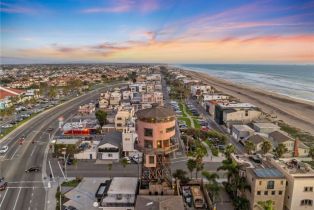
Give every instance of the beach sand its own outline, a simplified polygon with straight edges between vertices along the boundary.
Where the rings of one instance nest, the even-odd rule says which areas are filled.
[[[224,80],[212,77],[205,73],[183,70],[193,78],[203,81],[213,86],[217,90],[229,95],[233,96],[238,99],[242,102],[248,102],[262,109],[263,112],[276,115],[278,120],[281,120],[290,125],[310,133],[314,135],[314,102],[300,100],[284,96],[264,90],[254,88],[234,83]]]

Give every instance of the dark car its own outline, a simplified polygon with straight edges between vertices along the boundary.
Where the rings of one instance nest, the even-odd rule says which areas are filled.
[[[76,210],[78,209],[72,206],[68,206],[64,209],[67,210]]]
[[[51,127],[46,130],[49,132],[50,132],[54,130],[55,129]]]
[[[0,183],[0,191],[6,190],[7,186],[7,181],[6,183],[3,179]]]
[[[28,173],[31,172],[39,172],[40,171],[40,167],[32,167],[26,170],[24,171]]]

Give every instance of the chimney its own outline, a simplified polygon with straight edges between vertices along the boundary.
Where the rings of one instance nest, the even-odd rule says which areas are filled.
[[[299,147],[299,138],[296,138],[294,144],[294,152],[293,156],[296,157],[300,156],[299,155],[298,149]]]

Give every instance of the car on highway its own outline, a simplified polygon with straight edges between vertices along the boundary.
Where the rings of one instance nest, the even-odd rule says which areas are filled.
[[[6,146],[2,146],[0,150],[0,154],[4,154],[8,151],[9,147],[5,145]]]
[[[51,127],[46,130],[49,132],[50,132],[54,130],[55,129]]]
[[[39,172],[40,171],[40,167],[32,167],[24,171],[27,173],[34,172]]]

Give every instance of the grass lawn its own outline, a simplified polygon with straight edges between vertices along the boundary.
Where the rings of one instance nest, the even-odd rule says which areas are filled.
[[[187,116],[183,109],[184,105],[182,102],[179,102],[179,106],[180,110],[182,113],[182,117],[187,117]]]
[[[191,122],[189,118],[185,117],[180,117],[177,119],[184,121],[185,121],[186,125],[189,127],[191,127]]]
[[[81,181],[81,179],[75,179],[70,181],[64,182],[60,185],[62,186],[67,187],[76,187]]]
[[[198,118],[193,118],[195,128],[197,129],[201,128],[200,124],[198,120]]]

